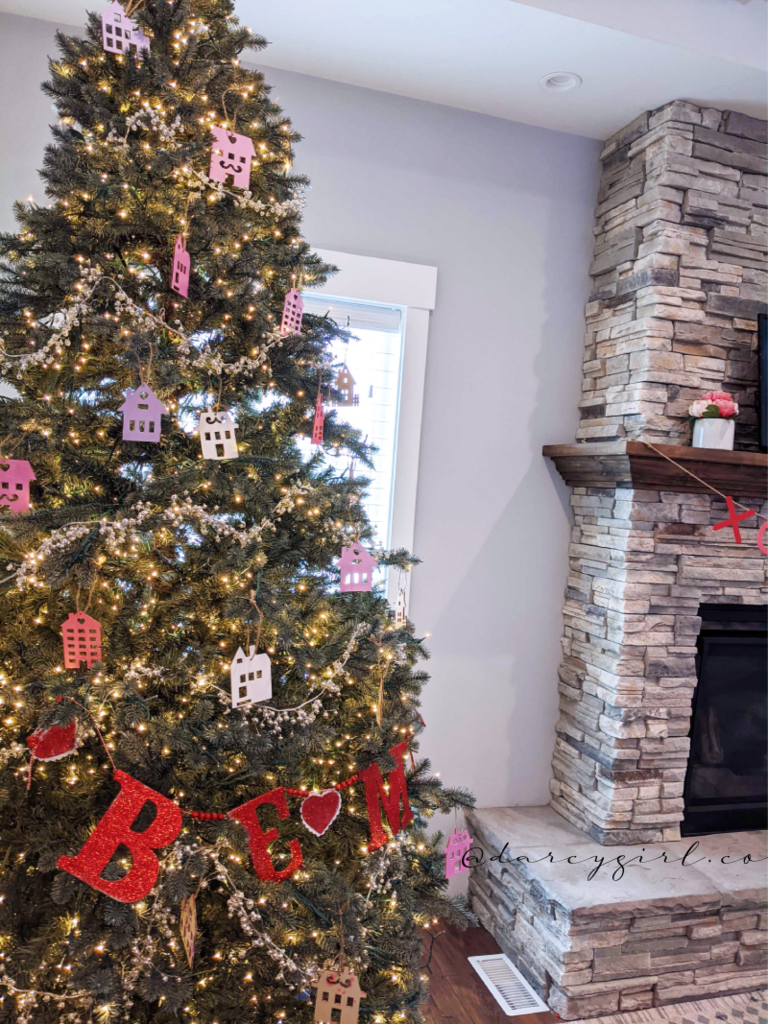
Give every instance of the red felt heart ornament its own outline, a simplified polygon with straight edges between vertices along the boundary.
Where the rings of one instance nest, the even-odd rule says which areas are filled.
[[[77,721],[74,719],[64,726],[54,725],[47,727],[39,727],[27,738],[27,743],[34,757],[41,761],[51,761],[60,759],[73,752],[75,746],[77,727]]]
[[[341,807],[341,796],[336,790],[330,789],[317,794],[308,796],[301,804],[300,812],[302,820],[308,830],[317,836],[322,836],[330,827],[338,815]]]

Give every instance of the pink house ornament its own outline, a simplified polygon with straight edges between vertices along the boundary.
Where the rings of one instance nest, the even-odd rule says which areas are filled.
[[[123,440],[132,441],[141,441],[157,443],[160,439],[162,414],[167,414],[168,410],[147,385],[141,384],[136,390],[128,389],[124,403],[117,410],[123,412]]]
[[[324,412],[322,396],[318,394],[315,411],[311,439],[312,445],[322,445],[324,436]]]
[[[136,49],[137,53],[150,50],[150,40],[141,29],[136,27],[126,14],[124,9],[118,0],[114,0],[101,15],[103,49],[108,52],[120,54],[128,52],[132,46]]]
[[[233,186],[245,189],[249,189],[251,173],[251,162],[255,155],[255,148],[250,137],[232,133],[222,128],[214,127],[211,129],[214,138],[211,154],[209,177],[213,180],[225,183],[231,178]]]
[[[457,828],[449,838],[445,850],[445,878],[449,879],[460,873],[468,871],[470,867],[464,861],[465,855],[472,846],[473,840],[468,831]]]
[[[186,250],[184,236],[180,233],[176,240],[174,251],[172,276],[171,279],[171,288],[184,297],[188,297],[188,292],[190,272],[190,257]]]
[[[28,512],[30,508],[30,482],[37,479],[29,462],[25,460],[4,459],[0,458],[0,509],[5,507],[14,513],[21,513]]]
[[[351,546],[342,548],[341,555],[337,561],[340,571],[340,591],[345,592],[355,592],[372,591],[372,570],[377,567],[378,563],[368,551],[360,544],[352,544]]]
[[[292,288],[285,296],[283,311],[280,329],[281,336],[285,336],[293,334],[299,334],[302,328],[304,304],[300,293],[296,288]]]
[[[101,626],[99,622],[87,614],[79,612],[71,612],[68,617],[62,624],[62,632],[65,668],[78,669],[83,661],[87,668],[91,668],[93,664],[102,660]]]

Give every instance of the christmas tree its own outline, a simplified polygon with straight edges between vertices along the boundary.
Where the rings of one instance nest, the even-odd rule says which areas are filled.
[[[148,0],[90,15],[86,39],[60,36],[47,90],[61,115],[42,172],[51,205],[17,204],[18,233],[0,238],[0,370],[22,399],[1,399],[0,462],[0,693],[2,697],[0,902],[0,1020],[25,1024],[113,1021],[196,1024],[323,1020],[420,1021],[427,980],[420,971],[420,928],[441,917],[462,924],[469,919],[461,899],[448,899],[439,836],[423,832],[432,814],[472,803],[466,792],[446,790],[417,751],[423,648],[409,623],[394,619],[379,584],[371,588],[372,558],[398,572],[414,564],[407,552],[376,552],[363,506],[365,479],[338,470],[350,457],[370,464],[370,450],[322,403],[339,395],[330,344],[340,331],[327,317],[301,317],[300,288],[321,284],[331,272],[300,237],[305,180],[290,171],[296,134],[259,74],[242,66],[241,55],[265,42],[237,23],[231,0]],[[306,458],[300,441],[318,442]]]

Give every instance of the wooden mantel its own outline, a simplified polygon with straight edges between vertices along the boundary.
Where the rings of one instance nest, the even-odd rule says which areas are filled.
[[[613,488],[617,487],[699,493],[708,493],[707,488],[668,461],[641,441],[618,440],[606,442],[544,445],[542,454],[552,459],[565,482],[571,486]],[[655,447],[718,490],[734,497],[752,497],[764,500],[768,493],[768,454],[740,451],[729,451],[653,443]]]

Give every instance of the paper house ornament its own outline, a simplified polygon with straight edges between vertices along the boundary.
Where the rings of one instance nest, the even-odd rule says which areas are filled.
[[[83,662],[89,669],[94,663],[102,661],[101,627],[99,622],[87,614],[79,612],[72,612],[62,625],[62,632],[64,652],[64,668],[73,669],[79,668]]]
[[[336,389],[340,392],[340,396],[336,403],[340,406],[357,406],[359,403],[359,397],[354,391],[355,385],[355,381],[345,363],[337,377],[335,384]]]
[[[182,941],[190,969],[193,969],[197,932],[196,896],[194,894],[181,900],[179,925]]]
[[[314,1020],[318,1024],[357,1024],[359,1017],[360,1001],[367,995],[360,988],[357,978],[346,966],[342,971],[328,970],[323,971],[317,984]]]
[[[141,29],[135,27],[120,3],[114,0],[101,15],[103,49],[108,52],[117,53],[127,53],[132,45],[138,52],[150,49],[150,41]]]
[[[322,396],[318,393],[314,417],[311,441],[312,445],[322,445],[324,436],[324,412]]]
[[[394,621],[396,626],[405,626],[407,622],[406,597],[405,588],[399,588],[395,611],[395,617]]]
[[[142,384],[136,390],[128,389],[124,403],[117,410],[123,412],[123,440],[134,441],[159,442],[161,433],[161,414],[167,414],[168,410],[149,387]]]
[[[238,454],[236,439],[236,426],[229,412],[219,413],[207,411],[201,413],[199,427],[203,459],[221,460],[237,458]]]
[[[188,298],[188,292],[190,272],[190,257],[186,250],[183,234],[179,234],[176,240],[174,251],[172,276],[171,279],[171,288],[179,294]]]
[[[6,508],[15,513],[21,513],[29,511],[30,505],[30,482],[37,479],[29,462],[25,460],[4,459],[0,458],[0,509]]]
[[[293,288],[285,295],[284,305],[280,329],[280,334],[284,336],[301,333],[304,304],[300,293],[297,289]]]
[[[470,850],[473,840],[467,830],[461,831],[457,828],[448,840],[445,851],[445,878],[448,879],[458,874],[469,870],[469,865],[464,863],[463,856]]]
[[[340,571],[340,591],[345,592],[355,592],[370,591],[372,587],[372,571],[379,564],[361,544],[354,544],[348,547],[343,547],[340,557],[337,561]]]
[[[267,653],[256,654],[256,649],[254,645],[250,645],[248,655],[239,647],[232,661],[230,670],[232,706],[237,707],[243,704],[263,701],[272,698],[271,663]]]
[[[251,137],[232,133],[222,128],[215,127],[211,129],[214,137],[211,154],[209,178],[226,184],[230,178],[233,186],[245,189],[249,189],[251,173],[251,162],[256,153]]]

